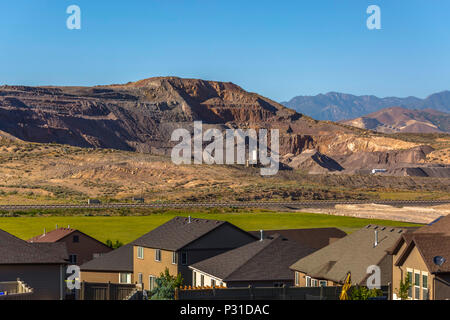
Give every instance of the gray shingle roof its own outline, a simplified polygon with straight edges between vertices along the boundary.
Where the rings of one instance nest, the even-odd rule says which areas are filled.
[[[133,272],[133,248],[134,242],[128,244],[100,256],[81,265],[80,267],[82,271],[101,271],[124,272]]]
[[[311,228],[309,229],[296,229],[274,230],[264,230],[264,234],[271,235],[275,234],[279,234],[288,239],[299,243],[315,249],[320,249],[330,244],[330,239],[339,239],[345,237],[347,234],[343,231],[337,228]],[[259,237],[260,231],[250,231],[250,233]]]
[[[340,283],[344,280],[347,272],[351,272],[353,283],[361,283],[367,276],[367,267],[378,264],[385,256],[387,252],[402,236],[408,230],[404,228],[398,228],[369,225],[343,238],[338,240],[327,246],[298,261],[291,266],[291,269],[305,273],[314,278],[325,279]],[[375,230],[378,230],[378,245],[374,247],[375,234]]]
[[[289,267],[295,261],[313,252],[314,249],[304,246],[296,242],[288,240],[278,234],[267,237],[261,241],[255,241],[246,245],[200,262],[192,265],[190,267],[223,280],[224,282],[239,281],[272,281],[293,280],[293,275]]]
[[[216,220],[200,219],[191,218],[191,222],[189,224],[189,218],[183,217],[176,217],[144,235],[135,241],[135,245],[151,248],[156,248],[174,251],[179,250],[194,241],[215,229],[228,222]]]
[[[44,245],[44,246],[28,243],[0,229],[0,264],[64,264],[68,263],[64,259],[64,248],[59,244],[55,246]]]

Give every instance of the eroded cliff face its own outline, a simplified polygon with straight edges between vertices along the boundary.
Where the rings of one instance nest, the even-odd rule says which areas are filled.
[[[395,150],[406,150],[417,147],[417,144],[384,137],[374,136],[367,131],[327,121],[316,121],[255,93],[250,93],[233,83],[229,83],[170,77],[158,77],[124,84],[90,87],[42,87],[4,86],[0,87],[0,130],[11,136],[27,141],[46,143],[57,143],[83,147],[108,148],[168,155],[174,143],[169,142],[174,129],[182,127],[191,129],[193,121],[200,120],[210,128],[215,127],[223,130],[227,128],[280,129],[280,154],[294,157],[301,154],[306,150],[316,150],[328,161],[335,161],[324,156],[337,157],[342,161],[355,154],[360,155],[360,160],[372,158],[367,156],[361,157],[364,153],[380,153],[379,158],[395,159],[389,152]],[[424,155],[402,156],[404,160],[414,162],[421,161],[430,151],[423,151]],[[356,165],[358,161],[355,157],[349,162]]]

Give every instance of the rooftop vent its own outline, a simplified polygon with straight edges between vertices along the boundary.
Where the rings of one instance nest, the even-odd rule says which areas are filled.
[[[260,230],[260,241],[263,241],[264,237],[264,231],[262,230]]]
[[[375,236],[374,247],[377,247],[378,245],[378,230],[375,230]]]

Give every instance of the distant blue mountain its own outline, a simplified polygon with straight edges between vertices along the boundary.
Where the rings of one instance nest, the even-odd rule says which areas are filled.
[[[410,109],[432,109],[449,113],[450,111],[450,91],[445,91],[433,94],[424,99],[413,97],[400,98],[392,97],[381,98],[371,95],[358,96],[335,92],[331,92],[314,96],[297,96],[287,102],[282,102],[283,105],[318,120],[325,120],[338,121],[360,117],[380,110],[385,108],[397,106]]]

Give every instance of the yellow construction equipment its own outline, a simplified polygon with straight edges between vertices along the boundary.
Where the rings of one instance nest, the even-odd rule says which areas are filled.
[[[344,282],[340,296],[340,300],[349,300],[349,298],[347,294],[347,292],[351,287],[351,272],[348,272],[346,276],[346,278]]]

